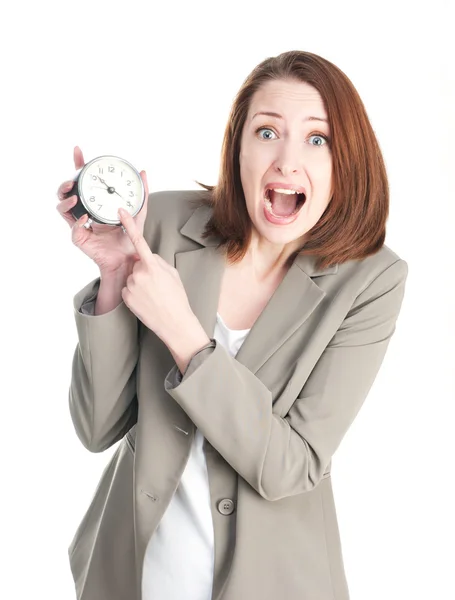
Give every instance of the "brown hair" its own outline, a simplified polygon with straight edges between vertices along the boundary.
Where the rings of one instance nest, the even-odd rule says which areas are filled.
[[[384,160],[361,98],[349,78],[336,66],[318,55],[302,51],[290,51],[266,59],[256,66],[244,82],[234,100],[223,138],[218,185],[211,186],[195,181],[211,193],[196,200],[197,205],[210,206],[213,210],[202,235],[203,239],[212,235],[222,238],[217,248],[223,247],[231,264],[240,261],[245,255],[251,238],[252,224],[247,210],[240,176],[239,157],[241,136],[252,96],[264,82],[271,80],[296,80],[310,84],[320,93],[327,113],[331,134],[331,149],[333,161],[332,185],[333,195],[325,211],[313,228],[305,233],[305,244],[289,257],[288,267],[298,254],[310,254],[316,256],[317,268],[324,268],[353,259],[362,259],[379,251],[385,240],[385,226],[389,211],[389,188]]]

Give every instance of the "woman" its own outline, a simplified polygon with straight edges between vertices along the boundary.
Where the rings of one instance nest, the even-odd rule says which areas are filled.
[[[75,200],[63,199],[57,207],[72,228],[73,242],[99,264],[100,276],[75,295],[74,306],[79,341],[74,356],[68,404],[77,434],[89,451],[102,452],[120,440],[68,551],[78,599],[230,600],[277,599],[345,600],[349,598],[331,482],[331,459],[371,388],[396,327],[408,270],[407,263],[384,244],[389,205],[388,183],[382,156],[364,107],[350,80],[334,65],[315,54],[295,51],[262,61],[247,78],[234,101],[225,134],[218,185],[200,190],[152,193],[137,217],[120,216],[124,229],[93,225],[93,230],[78,226],[68,211]],[[75,167],[85,164],[80,150],[75,148]],[[70,186],[60,185],[60,199]],[[146,172],[141,173],[147,191]]]

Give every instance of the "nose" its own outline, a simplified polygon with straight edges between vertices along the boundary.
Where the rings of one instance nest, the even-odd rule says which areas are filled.
[[[289,175],[298,173],[301,169],[301,159],[302,161],[301,150],[298,144],[288,140],[288,141],[284,143],[280,150],[280,153],[275,162],[275,167],[277,171],[281,173],[283,177],[287,177]]]

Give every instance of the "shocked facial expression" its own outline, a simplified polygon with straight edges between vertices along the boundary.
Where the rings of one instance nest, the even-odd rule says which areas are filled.
[[[271,80],[262,85],[252,97],[242,134],[240,152],[240,174],[248,212],[253,224],[253,234],[259,237],[260,241],[280,246],[280,250],[288,245],[291,250],[300,246],[306,233],[315,225],[324,212],[330,201],[332,193],[332,159],[330,139],[331,134],[323,101],[318,91],[309,84],[294,80]]]

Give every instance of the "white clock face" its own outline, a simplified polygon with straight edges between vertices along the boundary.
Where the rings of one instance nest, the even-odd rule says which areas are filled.
[[[92,213],[105,222],[119,223],[118,208],[122,207],[132,214],[136,214],[142,204],[144,191],[142,180],[129,164],[118,157],[106,156],[95,160],[88,165],[82,176],[81,185],[81,193],[85,203]]]

